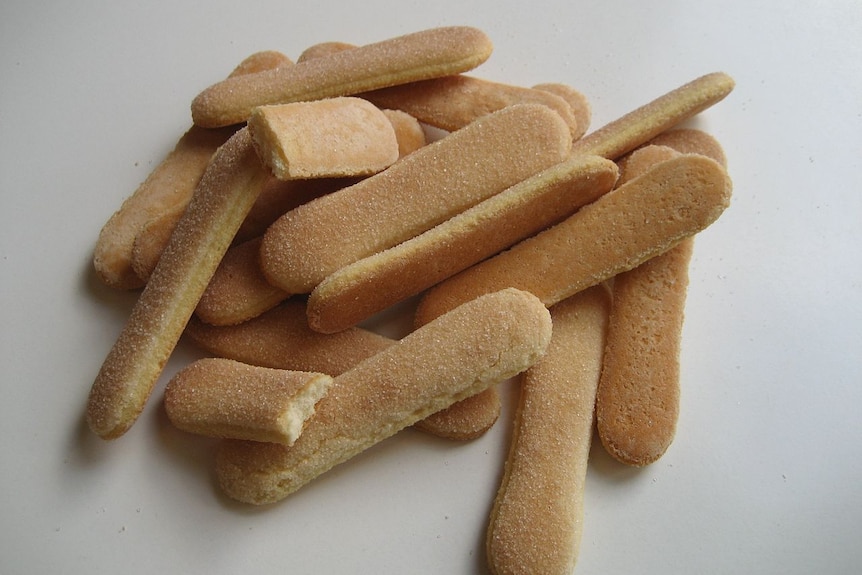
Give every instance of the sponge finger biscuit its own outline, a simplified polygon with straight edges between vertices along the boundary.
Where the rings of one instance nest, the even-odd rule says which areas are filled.
[[[548,312],[534,296],[517,290],[504,290],[472,301],[416,331],[335,379],[330,390],[317,405],[315,414],[307,421],[302,434],[291,447],[247,442],[225,442],[217,455],[216,470],[220,485],[230,497],[246,502],[260,504],[278,501],[328,470],[428,415],[528,368],[544,354],[551,335],[551,320]]]
[[[243,128],[220,147],[211,161],[151,278],[132,310],[127,322],[105,360],[93,384],[88,401],[87,420],[91,429],[106,440],[123,435],[139,416],[200,297],[240,225],[268,177],[254,149],[247,129]]]
[[[308,293],[327,276],[348,264],[393,246],[423,232],[516,183],[565,159],[572,147],[568,128],[558,114],[542,105],[521,104],[483,117],[469,125],[409,154],[384,171],[354,185],[301,206],[280,218],[266,231],[261,249],[261,264],[264,274],[271,283],[292,294]]]
[[[595,286],[559,303],[550,309],[553,322],[552,338],[546,356],[522,375],[521,392],[515,416],[514,430],[502,480],[491,512],[486,542],[489,565],[493,574],[532,573],[568,575],[574,571],[583,527],[583,500],[588,458],[593,431],[595,397],[601,368],[610,298],[605,286]]]
[[[514,287],[531,292],[549,306],[586,288],[608,279],[665,251],[683,239],[696,233],[714,222],[729,204],[731,184],[726,172],[718,163],[706,157],[690,155],[663,162],[648,172],[598,199],[561,223],[437,285],[425,294],[416,312],[417,326],[463,302],[482,294],[508,287]]]
[[[490,55],[493,45],[484,33],[474,28],[454,26],[430,29],[306,60],[293,66],[225,80],[207,88],[194,99],[191,107],[194,124],[204,127],[219,127],[244,122],[256,106],[305,101],[349,95],[384,87],[464,72],[482,64]]]

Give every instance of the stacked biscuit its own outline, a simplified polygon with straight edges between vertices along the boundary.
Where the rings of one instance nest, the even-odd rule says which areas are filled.
[[[726,97],[734,84],[723,72],[700,77],[588,134],[590,107],[582,93],[562,83],[519,88],[466,75],[491,56],[491,42],[480,30],[464,27],[436,28],[363,46],[330,42],[312,46],[293,62],[275,51],[255,54],[192,101],[192,127],[169,156],[107,222],[98,239],[94,261],[100,279],[117,289],[144,289],[93,384],[86,414],[91,429],[106,440],[122,436],[139,416],[176,344],[184,334],[214,357],[192,363],[170,380],[163,397],[169,418],[180,430],[223,438],[215,463],[221,487],[234,499],[256,504],[277,502],[336,465],[411,425],[444,438],[467,440],[483,434],[500,416],[499,383],[521,373],[521,396],[506,470],[490,519],[486,549],[493,573],[572,571],[581,534],[583,484],[593,427],[612,456],[629,465],[646,465],[661,456],[674,438],[679,399],[679,340],[693,236],[714,222],[728,205],[731,187],[720,145],[706,133],[673,127]],[[362,328],[362,321],[417,295],[415,330],[397,342]]]

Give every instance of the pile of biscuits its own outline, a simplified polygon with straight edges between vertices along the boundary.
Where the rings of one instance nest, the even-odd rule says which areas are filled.
[[[193,124],[165,159],[106,223],[96,243],[94,265],[99,278],[112,288],[142,291],[93,384],[86,413],[90,429],[105,440],[122,436],[140,415],[180,337],[189,338],[210,356],[181,369],[166,386],[164,404],[171,423],[188,432],[221,438],[215,464],[220,486],[233,499],[258,505],[279,501],[338,464],[409,426],[449,439],[468,440],[484,434],[501,415],[497,383],[519,375],[520,397],[509,456],[487,529],[487,557],[492,573],[571,573],[581,538],[586,460],[594,427],[609,453],[627,465],[644,466],[661,457],[674,438],[679,407],[679,346],[693,237],[716,220],[729,204],[732,187],[721,146],[708,133],[676,126],[726,97],[735,84],[725,73],[708,74],[679,87],[589,134],[590,104],[581,92],[563,83],[519,88],[466,74],[490,58],[493,44],[480,29],[444,26],[361,46],[328,41],[308,48],[294,62],[279,52],[255,53],[192,101]],[[367,318],[416,296],[415,330],[397,341],[360,327]]]

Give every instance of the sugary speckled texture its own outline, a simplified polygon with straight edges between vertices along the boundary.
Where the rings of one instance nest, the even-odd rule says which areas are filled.
[[[612,161],[595,156],[576,156],[524,180],[425,232],[405,242],[344,267],[329,276],[314,289],[308,300],[309,325],[315,330],[330,333],[352,326],[404,299],[417,294],[443,280],[558,222],[612,189],[617,177],[617,167]]]
[[[570,104],[563,98],[550,92],[495,82],[465,75],[452,75],[359,94],[381,108],[390,108],[403,110],[424,123],[446,131],[453,131],[463,127],[480,117],[515,104],[531,103],[544,105],[556,111],[569,126],[573,139],[582,132]]]
[[[626,464],[640,466],[651,464],[665,453],[675,437],[681,391],[679,358],[685,307],[689,262],[693,252],[694,238],[687,238],[662,254],[614,278],[614,306],[611,316],[604,366],[596,404],[598,434],[606,450],[616,459]],[[621,166],[624,179],[635,178],[660,162],[684,153],[702,153],[726,166],[726,157],[720,144],[710,135],[698,130],[671,130],[628,155]]]
[[[309,372],[281,370],[249,365],[228,359],[206,358],[191,363],[174,375],[165,390],[165,409],[170,420],[178,428],[191,433],[213,437],[274,442],[291,446],[300,434],[304,423],[314,413],[314,406],[326,392],[333,380],[329,375]]]
[[[577,559],[583,526],[583,500],[588,458],[593,431],[595,397],[601,368],[610,296],[605,286],[595,286],[551,307],[553,332],[546,356],[523,374],[519,404],[515,416],[514,431],[502,481],[491,513],[487,535],[487,556],[491,572],[497,575],[531,574],[568,575],[572,573]]]
[[[293,66],[225,80],[206,89],[195,98],[191,107],[194,124],[206,127],[227,126],[245,121],[255,106],[314,100],[331,97],[344,96],[404,83],[465,72],[481,64],[490,56],[493,46],[488,37],[480,30],[469,27],[454,26],[430,29],[347,50],[333,52],[326,55],[307,59]]]
[[[261,164],[246,129],[241,129],[218,150],[203,176],[184,215],[178,224],[150,280],[133,308],[126,324],[104,362],[91,389],[86,414],[90,428],[102,438],[113,439],[125,433],[141,413],[160,374],[182,333],[183,329],[245,216],[269,175]]]
[[[578,140],[573,147],[572,153],[596,154],[611,159],[616,159],[685,120],[722,100],[733,90],[735,83],[731,77],[720,71],[700,77],[661,96]]]
[[[210,354],[251,364],[282,369],[321,372],[336,376],[353,367],[361,361],[394,344],[393,340],[361,328],[353,328],[331,335],[321,334],[310,329],[307,324],[305,303],[296,298],[292,298],[273,309],[241,324],[229,326],[214,326],[206,324],[193,317],[186,327],[185,335],[198,346]]]
[[[327,395],[319,402],[314,416],[308,420],[301,436],[292,447],[233,441],[224,442],[217,456],[217,474],[220,485],[231,498],[255,504],[271,503],[284,498],[321,474],[430,414],[527,369],[544,354],[551,336],[551,315],[534,296],[517,290],[504,290],[472,301],[407,336],[394,345],[366,360],[335,379]]]
[[[415,236],[516,183],[566,158],[571,147],[568,129],[557,113],[542,105],[522,104],[483,117],[468,126],[417,150],[385,170],[354,185],[301,206],[280,218],[266,232],[261,250],[261,265],[268,280],[285,291],[296,294],[308,293],[327,276],[344,266]]]
[[[187,205],[212,155],[235,131],[235,127],[218,130],[207,130],[192,126],[180,139],[175,147],[109,220],[101,230],[94,252],[94,266],[100,279],[109,286],[122,289],[136,289],[145,284],[179,216]],[[246,58],[231,72],[230,78],[292,64],[288,57],[274,50],[255,53]],[[141,261],[136,265],[134,247],[138,236],[146,226],[153,225],[155,220],[160,220],[163,229],[148,232],[162,235],[164,240],[142,239],[140,250],[151,250],[137,256]],[[161,218],[175,213],[177,217]]]
[[[416,312],[418,325],[476,296],[508,287],[514,287],[531,292],[550,306],[581,290],[606,280],[663,252],[681,240],[705,228],[719,217],[730,202],[731,183],[724,168],[711,159],[701,156],[689,155],[664,162],[651,171],[605,195],[561,223],[437,285],[425,294]]]

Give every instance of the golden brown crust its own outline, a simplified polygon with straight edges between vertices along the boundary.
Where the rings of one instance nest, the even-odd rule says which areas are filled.
[[[293,66],[224,80],[204,90],[192,101],[192,116],[195,124],[204,127],[227,126],[245,121],[256,106],[313,100],[348,95],[394,85],[468,71],[487,60],[492,50],[492,44],[486,35],[478,29],[467,27],[442,27],[405,35],[375,43],[306,60]]]
[[[625,273],[620,274],[614,278],[614,306],[611,316],[604,367],[596,405],[598,433],[604,447],[615,459],[629,465],[640,466],[652,463],[663,455],[674,439],[679,411],[680,388],[679,381],[679,357],[688,275],[688,266],[692,251],[693,241],[684,241],[662,254]]]
[[[403,157],[415,151],[424,146],[428,143],[425,132],[418,120],[407,113],[400,110],[383,109],[382,111],[386,116],[394,129],[398,145],[399,158]]]
[[[261,265],[269,282],[290,293],[308,293],[328,275],[346,265],[411,238],[512,185],[564,159],[572,146],[567,127],[557,114],[545,106],[522,104],[483,117],[472,124],[418,150],[398,161],[388,169],[347,188],[308,203],[284,215],[267,230],[261,250]]]
[[[680,368],[679,361],[689,265],[693,249],[693,238],[688,238],[664,253],[631,270],[618,275],[614,280],[614,305],[610,323],[604,366],[596,404],[598,434],[606,450],[619,461],[628,465],[643,466],[654,462],[664,454],[674,440],[679,412],[680,390]],[[626,177],[635,177],[649,170],[651,166],[681,153],[703,153],[725,166],[726,158],[720,144],[711,136],[699,130],[673,130],[660,135],[645,146],[627,155],[622,171]]]
[[[541,303],[529,294],[515,290],[504,290],[468,303],[420,329],[338,377],[309,420],[297,442],[290,448],[247,442],[226,441],[218,453],[216,470],[220,485],[229,496],[241,501],[258,504],[278,501],[333,467],[432,413],[517,374],[535,363],[544,353],[551,335],[550,315]]]
[[[155,216],[146,223],[135,236],[131,253],[131,266],[137,276],[144,281],[148,281],[170,239],[172,233],[187,207],[187,202],[183,202],[172,209]]]
[[[720,101],[732,91],[735,85],[734,80],[725,73],[715,72],[698,78],[673,90],[578,140],[573,147],[572,154],[595,154],[611,159],[616,159],[676,125]]]
[[[605,195],[561,223],[439,284],[427,292],[415,313],[418,325],[478,295],[507,287],[514,287],[533,293],[549,306],[589,286],[597,284],[652,258],[708,226],[719,217],[730,202],[731,183],[724,168],[711,159],[702,156],[686,155],[661,163],[644,175]]]
[[[153,387],[182,333],[184,327],[238,228],[267,178],[267,173],[260,163],[247,131],[243,128],[219,148],[204,174],[158,265],[132,311],[126,325],[105,360],[92,387],[87,408],[87,420],[91,429],[106,440],[119,437],[133,424],[145,406]]]
[[[691,128],[678,128],[665,131],[650,140],[649,145],[663,146],[673,149],[682,154],[700,154],[711,158],[723,166],[727,167],[727,159],[724,149],[716,138],[703,130]]]
[[[219,326],[238,324],[255,317],[276,306],[290,295],[267,282],[260,269],[259,254],[262,238],[258,237],[230,248],[225,254],[196,307],[195,314],[206,323]]]
[[[304,180],[281,181],[273,176],[267,183],[238,231],[233,243],[234,246],[263,235],[268,227],[282,215],[290,210],[321,196],[355,183],[358,178],[327,178]]]
[[[680,155],[677,151],[670,147],[659,145],[648,145],[639,148],[617,160],[620,170],[620,177],[616,185],[620,186],[637,177],[645,173],[654,166],[663,161],[669,160]]]
[[[236,360],[249,364],[281,369],[320,372],[336,376],[353,367],[361,361],[394,344],[393,340],[361,328],[353,328],[331,335],[322,334],[309,329],[306,319],[306,308],[303,301],[294,298],[285,301],[277,307],[255,318],[238,325],[226,326],[214,326],[206,324],[193,316],[186,327],[185,335],[197,346],[212,355]]]
[[[497,386],[492,386],[477,394],[459,401],[444,409],[434,413],[416,423],[415,428],[438,437],[458,441],[467,441],[475,439],[486,433],[498,420],[502,410],[500,395]]]
[[[336,53],[356,48],[356,45],[344,42],[336,41],[328,41],[315,44],[305,49],[297,58],[297,63],[303,62],[317,58],[327,56]]]
[[[175,147],[103,226],[95,246],[93,262],[96,273],[102,282],[111,287],[119,289],[136,289],[142,287],[146,282],[133,271],[131,260],[135,237],[144,226],[154,218],[166,213],[184,209],[216,149],[234,133],[234,129],[208,130],[192,127],[180,138]]]
[[[325,374],[264,368],[225,359],[207,358],[192,363],[177,373],[166,386],[164,402],[168,418],[177,428],[191,433],[213,437],[273,442],[292,446],[301,431],[304,423],[314,412],[314,407],[332,383],[332,378]]]
[[[495,82],[461,74],[395,86],[358,95],[380,107],[403,110],[424,123],[446,131],[455,131],[483,116],[512,105],[528,103],[545,105],[558,113],[568,126],[573,137],[581,132],[573,110],[567,101],[558,95],[550,92]]]
[[[350,328],[334,334],[323,334],[309,329],[306,319],[306,307],[300,299],[290,299],[275,308],[241,324],[228,326],[211,326],[193,316],[186,327],[185,336],[201,349],[214,356],[232,359],[249,364],[282,369],[321,372],[336,376],[353,367],[361,361],[394,344],[393,340],[358,327]],[[478,437],[490,429],[497,420],[501,410],[500,399],[496,388],[492,387],[474,396],[465,399],[416,423],[415,427],[424,432],[443,438],[464,441]]]
[[[362,259],[331,274],[315,287],[308,300],[309,325],[315,330],[330,333],[352,326],[400,301],[417,294],[455,274],[560,221],[612,189],[617,177],[617,168],[613,162],[596,156],[577,156],[553,166],[512,186],[425,232],[396,246]]]
[[[157,220],[163,220],[150,231],[158,236],[170,235],[176,222],[169,214],[178,216],[186,207],[212,155],[235,131],[235,126],[219,130],[203,130],[193,126],[180,138],[175,147],[107,222],[101,231],[94,250],[94,266],[98,276],[106,285],[120,289],[137,289],[145,284],[166,242],[156,237],[142,240],[140,250],[157,250],[141,253],[141,262],[135,263],[134,244],[144,228]],[[252,54],[240,63],[229,76],[233,77],[291,64],[286,55],[273,51],[265,51]]]
[[[584,486],[593,428],[593,410],[601,367],[610,297],[605,286],[595,286],[551,307],[553,333],[547,353],[539,362],[524,373],[511,443],[502,481],[490,517],[486,545],[490,571],[496,575],[537,573],[567,575],[572,573],[577,559],[582,531]]]

